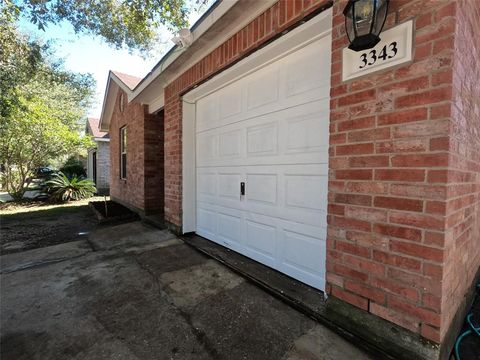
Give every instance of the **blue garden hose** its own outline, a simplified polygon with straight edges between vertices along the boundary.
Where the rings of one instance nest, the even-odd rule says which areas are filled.
[[[471,312],[466,318],[466,320],[470,328],[462,333],[457,339],[454,347],[455,355],[456,360],[461,360],[459,353],[459,351],[460,345],[464,338],[471,334],[474,334],[480,338],[480,324],[479,326],[475,326],[472,321],[473,315]],[[477,290],[479,290],[480,288],[480,283],[476,285]]]

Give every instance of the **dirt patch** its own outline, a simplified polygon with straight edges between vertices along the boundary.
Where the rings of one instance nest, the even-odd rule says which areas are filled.
[[[28,202],[4,204],[0,210],[0,253],[1,255],[68,242],[82,239],[97,226],[97,221],[92,211],[88,205],[88,199],[83,201],[57,205],[47,204],[40,202]]]
[[[28,199],[24,199],[16,202],[12,201],[3,203],[0,203],[0,214],[4,215],[9,214],[21,212],[26,212],[32,209],[46,208],[50,207],[55,204],[46,202],[39,200]]]

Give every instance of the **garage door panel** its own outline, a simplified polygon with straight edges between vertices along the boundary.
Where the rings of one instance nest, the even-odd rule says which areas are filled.
[[[287,134],[285,143],[285,154],[312,152],[325,152],[325,150],[328,146],[328,137],[324,135],[328,133],[328,121],[319,121],[319,117],[323,116],[318,112],[314,112],[287,119],[284,126]]]
[[[307,236],[303,234],[285,230],[283,230],[283,243],[281,247],[282,252],[279,257],[285,266],[293,267],[299,270],[313,274],[320,275],[323,273],[320,269],[318,265],[322,258],[317,255],[324,252],[324,243],[318,239],[313,237]]]
[[[249,214],[264,214],[276,219],[295,222],[299,224],[306,225],[321,227],[326,225],[326,219],[325,221],[326,211],[323,210],[319,211],[311,211],[307,212],[294,208],[275,207],[258,203],[249,202],[248,205],[248,210]]]
[[[211,93],[197,103],[196,145],[197,151],[197,233],[320,289],[325,288],[326,219],[328,175],[329,119],[329,67],[319,69],[318,65],[326,64],[330,62],[329,41],[317,41]],[[240,196],[240,182],[245,182],[246,195]]]
[[[239,216],[238,212],[235,212],[235,215],[229,214],[225,211],[218,211],[218,228],[217,230],[218,240],[224,243],[231,245],[232,242],[239,243],[242,241],[243,236],[242,232],[243,224],[243,220],[241,216]]]
[[[221,206],[234,209],[243,209],[245,203],[240,201],[240,182],[245,181],[245,172],[240,172],[238,167],[223,167],[219,168],[205,167],[203,168],[197,168],[197,202],[201,204],[208,204]]]
[[[329,46],[329,38],[325,38],[318,41],[318,43],[313,43],[296,52],[290,56],[286,57],[284,67],[286,74],[286,97],[308,93],[318,89],[324,93],[328,93],[330,86],[330,60],[325,58],[324,53],[324,47]]]
[[[208,95],[197,102],[197,127],[198,132],[220,127],[247,119],[260,116],[320,99],[329,100],[330,82],[330,67],[325,65],[331,60],[326,59],[325,52],[319,44],[328,42],[324,39],[315,42],[298,51],[239,80],[222,88],[221,90]]]
[[[246,110],[251,110],[259,108],[268,104],[274,103],[279,100],[279,66],[275,64],[266,68],[262,71],[251,75],[245,79],[246,93]]]
[[[197,195],[200,196],[216,196],[216,182],[217,184],[216,178],[217,176],[215,172],[199,172],[197,175]]]
[[[225,126],[219,129],[211,129],[197,135],[197,167],[243,166],[281,164],[328,163],[328,113],[323,108],[329,104],[320,100],[305,105],[261,116]],[[219,150],[215,149],[218,142]]]
[[[326,176],[316,175],[286,175],[285,184],[285,206],[288,207],[298,208],[305,211],[314,210],[325,210],[326,195],[325,190],[328,186],[328,179]]]
[[[218,158],[217,143],[218,139],[218,135],[214,133],[203,133],[198,135],[197,134],[196,149],[196,153],[197,165],[201,166],[210,162],[208,161]]]
[[[197,233],[212,240],[216,239],[216,232],[217,234],[216,223],[217,219],[216,212],[212,209],[205,208],[205,204],[198,204],[197,209]]]
[[[196,113],[196,131],[202,131],[210,128],[214,128],[219,126],[219,103],[218,94],[214,94],[201,99],[197,102]]]
[[[228,119],[229,118],[242,112],[242,88],[241,84],[234,83],[224,89],[224,91],[220,92],[218,99],[219,113],[219,119],[220,117],[219,125],[221,126],[226,125],[230,123]]]
[[[247,157],[256,156],[273,156],[278,155],[278,126],[277,122],[268,122],[268,119],[266,123],[254,126],[251,126],[246,129],[247,153]]]
[[[318,103],[316,107],[322,107],[322,111],[325,111],[325,106],[328,106],[329,98],[330,97],[323,92],[317,91],[308,95],[302,94],[301,96],[287,99],[273,103],[266,107],[261,111],[257,110],[253,111],[243,111],[239,114],[234,115],[227,118],[216,120],[214,116],[205,119],[203,124],[199,124],[196,128],[196,132],[200,133],[220,128],[227,125],[231,125],[252,119],[256,120],[261,117],[269,117],[275,120],[279,117],[278,112],[286,111],[290,110],[290,114],[297,115],[296,111],[300,110],[302,112],[313,108],[307,104]],[[329,114],[324,112],[325,118],[327,121]],[[303,107],[305,105],[308,107]]]
[[[248,202],[259,202],[263,204],[272,205],[278,205],[277,198],[277,188],[278,178],[277,174],[258,174],[246,173],[246,183],[248,194],[247,198]]]
[[[245,244],[248,256],[249,256],[270,266],[275,266],[276,258],[276,240],[277,236],[276,231],[276,227],[269,224],[259,222],[251,220],[246,220],[246,230]]]
[[[221,132],[218,137],[219,139],[219,148],[218,157],[220,161],[226,158],[230,159],[233,158],[241,158],[243,154],[243,149],[244,141],[243,139],[244,131],[241,129],[228,130],[230,131]]]
[[[327,185],[328,181],[326,173],[322,167],[309,165],[305,166],[297,165],[298,169],[291,174],[289,166],[269,167],[246,167],[246,195],[244,199],[245,207],[255,214],[264,214],[274,218],[287,219],[301,223],[319,226],[325,225],[326,213],[325,205],[327,193]]]
[[[283,230],[283,236],[280,237],[281,241],[279,260],[279,267],[282,271],[291,276],[296,278],[300,278],[309,285],[316,287],[320,287],[324,278],[325,274],[323,270],[322,262],[325,256],[325,243],[315,238],[287,230]]]
[[[243,178],[242,174],[238,173],[218,173],[218,196],[221,197],[234,200],[237,202],[239,199],[239,185]]]

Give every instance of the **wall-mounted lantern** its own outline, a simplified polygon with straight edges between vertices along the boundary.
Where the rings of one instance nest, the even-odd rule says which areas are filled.
[[[389,0],[349,0],[343,12],[345,19],[346,32],[350,41],[349,49],[356,51],[360,51],[374,47],[380,40],[379,34],[380,34],[384,25],[387,16]]]

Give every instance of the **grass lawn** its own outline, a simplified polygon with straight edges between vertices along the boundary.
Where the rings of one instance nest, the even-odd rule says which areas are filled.
[[[36,201],[25,201],[18,203],[6,203],[0,204],[0,254],[12,253],[57,244],[81,239],[97,225],[96,219],[92,211],[88,205],[88,201],[98,201],[103,200],[103,197],[93,197],[88,199],[62,204],[53,204]]]

